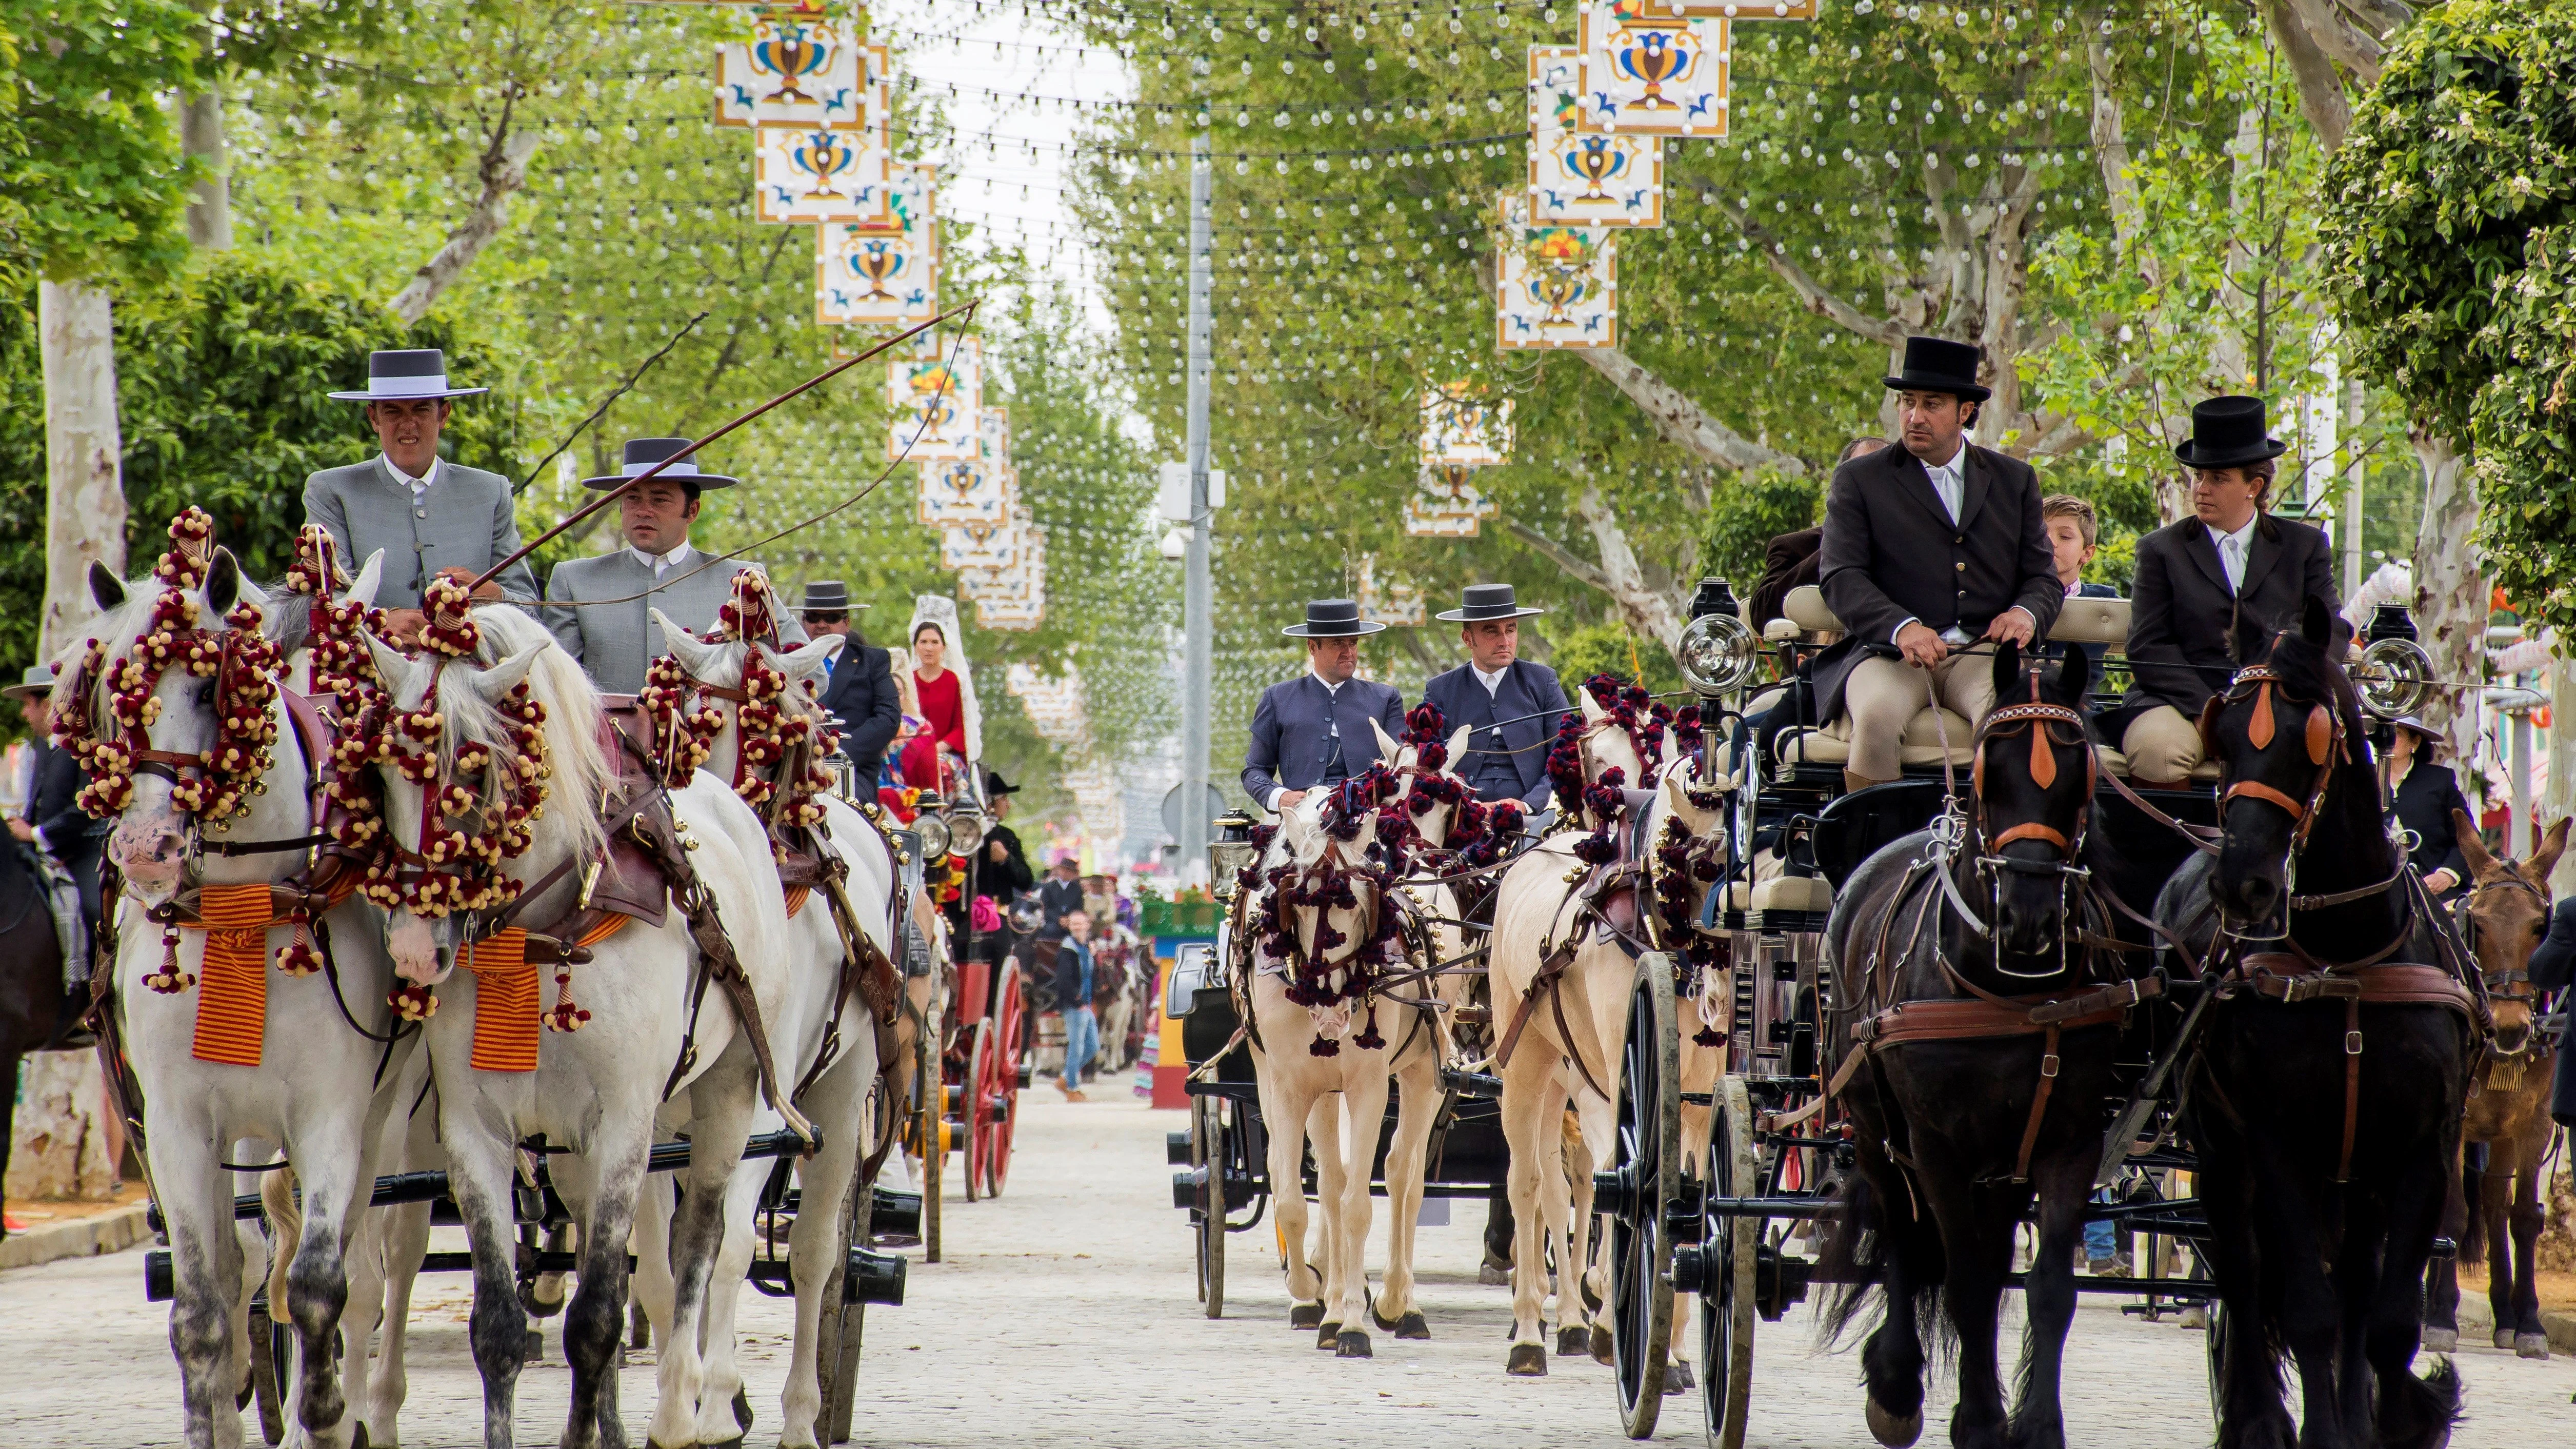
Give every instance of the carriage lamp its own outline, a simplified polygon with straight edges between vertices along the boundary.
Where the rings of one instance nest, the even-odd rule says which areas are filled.
[[[1259,849],[1251,839],[1252,820],[1240,810],[1230,810],[1212,822],[1218,833],[1208,846],[1212,896],[1221,902],[1230,903],[1237,892],[1239,871],[1254,861]]]
[[[1700,696],[1712,698],[1739,690],[1751,679],[1757,663],[1760,641],[1734,611],[1695,616],[1683,631],[1673,655],[1686,682]]]
[[[1693,597],[1689,610],[1689,617],[1694,620],[1711,614],[1740,615],[1741,609],[1724,577],[1711,575],[1702,578]]]
[[[982,840],[988,829],[983,812],[973,804],[961,798],[950,805],[946,819],[951,849],[961,853]]]
[[[919,837],[926,859],[935,860],[948,854],[952,841],[947,822],[938,815],[925,811],[915,817],[910,829]]]

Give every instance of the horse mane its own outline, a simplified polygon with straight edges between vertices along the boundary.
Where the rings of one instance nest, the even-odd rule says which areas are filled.
[[[543,625],[513,605],[479,605],[472,613],[482,637],[475,662],[482,670],[535,645],[539,647],[528,676],[529,693],[545,708],[543,731],[551,772],[545,810],[533,828],[537,842],[582,858],[605,848],[606,838],[598,813],[603,792],[614,776],[596,731],[602,710],[598,690]],[[509,724],[480,694],[463,671],[439,671],[437,706],[448,722],[440,743],[442,770],[452,765],[456,745],[467,740],[486,745],[502,758],[516,753]]]

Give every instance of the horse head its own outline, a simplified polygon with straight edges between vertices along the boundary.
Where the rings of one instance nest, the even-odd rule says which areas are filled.
[[[1993,669],[1996,704],[1981,724],[1973,743],[1972,772],[1976,870],[1993,878],[1993,941],[2000,954],[2027,958],[2060,954],[2068,930],[2066,872],[2075,866],[2088,822],[2097,766],[2092,735],[2081,707],[2088,682],[2089,664],[2080,648],[2065,647],[2053,677],[2043,668],[2025,668],[2019,647],[2008,641],[1997,645]]]
[[[384,857],[370,869],[363,890],[386,911],[385,942],[400,978],[426,988],[446,978],[462,942],[460,915],[492,912],[516,897],[525,884],[573,856],[588,857],[606,844],[597,811],[610,772],[597,738],[601,717],[597,692],[539,623],[507,604],[465,609],[462,589],[446,592],[435,582],[423,603],[431,615],[424,656],[411,657],[370,636],[369,649],[386,690],[386,715],[374,723],[371,757],[383,785]]]
[[[846,643],[840,636],[825,636],[788,651],[724,635],[702,641],[654,608],[650,617],[661,627],[676,678],[656,660],[657,678],[649,680],[644,702],[651,709],[656,690],[670,690],[677,713],[708,718],[714,729],[696,740],[707,752],[699,765],[749,798],[761,789],[744,772],[744,709],[756,701],[747,695],[746,681],[757,675],[758,703],[771,710],[763,725],[783,724],[800,739],[827,723],[804,682],[826,669]],[[762,768],[778,763],[778,729],[764,728],[749,763]]]
[[[1393,919],[1385,903],[1389,879],[1400,874],[1400,845],[1383,832],[1378,797],[1395,793],[1390,774],[1377,767],[1327,793],[1319,793],[1284,814],[1263,869],[1269,889],[1264,950],[1286,964],[1289,999],[1309,1008],[1319,1045],[1337,1042],[1349,1033],[1354,1005],[1364,996],[1385,955]]]
[[[1374,717],[1369,724],[1378,741],[1381,760],[1398,780],[1391,803],[1411,819],[1414,832],[1425,847],[1444,848],[1466,802],[1473,798],[1473,789],[1454,769],[1473,731],[1462,724],[1442,740],[1437,732],[1445,723],[1437,706],[1425,702],[1408,714],[1408,730],[1401,741],[1391,737]]]
[[[2240,932],[2270,919],[2289,889],[2293,858],[2314,828],[2339,770],[2359,771],[2359,788],[2370,792],[2376,815],[2375,785],[2367,779],[2371,757],[2352,685],[2328,652],[2333,613],[2323,599],[2310,595],[2298,630],[2275,635],[2259,663],[2238,670],[2228,689],[2205,704],[2199,723],[2205,754],[2223,763],[2228,782],[2220,806],[2224,837],[2209,887],[2223,926]]]
[[[2572,817],[2560,819],[2529,858],[2520,862],[2488,852],[2471,817],[2454,809],[2455,838],[2470,868],[2471,889],[2457,916],[2487,984],[2497,1052],[2511,1057],[2532,1044],[2536,1003],[2528,969],[2530,958],[2543,939],[2551,909],[2547,880],[2566,846]]]
[[[151,576],[128,584],[94,562],[87,582],[102,614],[95,637],[57,662],[61,675],[54,724],[56,739],[79,755],[91,782],[80,794],[84,810],[118,820],[105,851],[139,898],[157,903],[179,890],[196,864],[202,832],[225,833],[248,821],[253,838],[294,835],[301,824],[283,818],[303,808],[295,789],[270,792],[264,777],[278,769],[280,653],[263,628],[268,597],[244,576],[230,551],[211,546],[212,522],[192,507],[171,525],[174,545]],[[302,761],[289,738],[290,765],[300,774]]]

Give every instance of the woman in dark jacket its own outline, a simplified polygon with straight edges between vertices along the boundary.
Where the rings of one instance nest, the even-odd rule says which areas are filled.
[[[2397,821],[2417,839],[2410,859],[2422,876],[2428,892],[2444,902],[2468,879],[2468,865],[2456,842],[2452,811],[2456,810],[2476,819],[2460,789],[2452,768],[2433,759],[2432,751],[2443,743],[2442,734],[2410,714],[2394,722],[2393,739],[2386,763],[2386,791]]]

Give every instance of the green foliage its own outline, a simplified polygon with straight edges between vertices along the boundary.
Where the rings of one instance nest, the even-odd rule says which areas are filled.
[[[1700,573],[1724,577],[1739,597],[1749,597],[1763,576],[1766,546],[1773,537],[1814,526],[1822,506],[1824,486],[1818,478],[1794,478],[1766,471],[1747,475],[1739,483],[1718,487],[1702,520]]]
[[[2344,323],[2365,365],[2416,402],[2422,427],[2473,440],[2481,511],[2479,542],[2497,581],[2525,613],[2566,633],[2576,628],[2576,541],[2566,526],[2576,503],[2576,410],[2566,406],[2567,340],[2576,334],[2576,2],[2463,0],[2421,18],[2398,44],[2327,175],[2332,205],[2322,232]]]
[[[195,84],[200,18],[177,0],[15,0],[0,9],[0,281],[18,281],[35,272],[57,280],[82,280],[122,270],[164,274],[186,254],[178,223],[193,170],[182,163],[161,93]]]
[[[1578,627],[1554,642],[1548,664],[1556,671],[1570,698],[1583,681],[1597,673],[1608,673],[1627,683],[1643,682],[1649,690],[1660,694],[1685,688],[1677,667],[1659,641],[1637,634],[1617,624],[1599,623]]]

